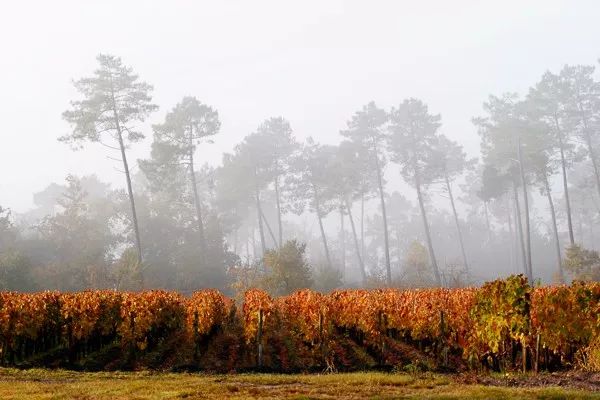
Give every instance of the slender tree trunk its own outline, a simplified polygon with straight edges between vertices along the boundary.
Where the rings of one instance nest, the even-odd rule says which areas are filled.
[[[582,120],[584,127],[584,132],[586,144],[592,164],[594,172],[595,182],[596,180],[596,188],[600,197],[600,174],[595,154],[592,143],[592,140],[586,116],[580,103],[578,104],[580,111]]]
[[[596,183],[596,187],[599,195],[600,197],[600,174],[595,154],[592,143],[591,137],[589,133],[586,133],[586,143],[592,164],[593,165],[594,175]]]
[[[583,246],[584,238],[582,213],[580,211],[578,214],[578,227],[579,233],[578,235],[580,239],[581,246]]]
[[[138,259],[138,266],[140,270],[141,283],[143,287],[143,274],[141,274],[142,269],[141,266],[143,262],[142,249],[137,215],[133,193],[130,173],[126,156],[121,126],[115,98],[112,74],[110,76],[112,109],[116,128],[118,136],[118,140],[123,164],[126,180],[132,215],[132,219],[134,230]]]
[[[345,235],[344,216],[344,212],[343,205],[340,204],[340,236],[341,254],[341,258],[342,276],[345,277],[346,265],[346,250]]]
[[[349,202],[345,200],[346,207],[348,211],[348,216],[351,226],[353,237],[355,248],[357,258],[360,269],[363,285],[366,284],[366,273],[365,268],[361,254],[355,226],[351,208]]]
[[[189,167],[190,179],[193,191],[195,208],[198,228],[199,235],[200,247],[202,255],[202,260],[205,261],[206,259],[206,252],[207,250],[205,236],[203,220],[202,216],[201,205],[198,192],[196,178],[194,168],[194,163],[193,150],[190,150],[189,155]]]
[[[424,205],[424,201],[421,190],[421,185],[419,172],[415,165],[415,187],[417,192],[418,200],[422,217],[428,248],[430,260],[433,270],[437,286],[442,286],[442,282],[433,246],[429,227],[426,213]]]
[[[266,246],[264,230],[262,220],[262,210],[260,200],[260,192],[258,186],[256,168],[255,171],[255,198],[256,202],[257,218],[260,237],[262,254],[261,257],[265,254],[267,249]]]
[[[117,131],[119,144],[126,180],[128,193],[132,215],[132,219],[136,243],[137,253],[140,270],[143,262],[141,241],[136,209],[131,180],[130,173],[126,156],[125,148],[120,121],[116,105],[113,88],[111,87],[111,92],[113,109],[113,113]],[[143,287],[143,274],[141,277]],[[111,80],[111,84],[112,86],[112,78]]]
[[[281,247],[283,245],[282,236],[283,238],[282,219],[282,215],[280,199],[279,186],[279,175],[277,175],[274,183],[276,198],[276,202],[278,218],[278,234],[279,242],[278,247]]]
[[[327,240],[322,221],[320,210],[320,205],[319,198],[316,187],[315,188],[313,184],[313,192],[315,204],[315,209],[317,216],[320,230],[324,248],[327,263],[329,268],[332,268],[332,264],[329,251]]]
[[[594,231],[593,226],[594,228],[594,224],[593,220],[590,220],[589,226],[590,230],[590,247],[588,247],[592,250],[595,250],[596,246],[595,245],[595,238]]]
[[[452,209],[457,231],[460,246],[463,260],[467,276],[469,276],[469,266],[464,245],[462,234],[458,217],[456,209],[453,195],[449,179],[447,173],[445,173],[445,181],[451,204]]]
[[[562,265],[562,261],[561,250],[556,219],[556,215],[553,201],[551,193],[551,189],[546,172],[545,171],[543,177],[544,181],[545,189],[551,212],[553,232],[555,244],[555,248],[557,257],[557,263],[558,271],[561,283],[564,283],[564,275]]]
[[[574,247],[575,243],[574,234],[572,222],[572,216],[570,199],[569,194],[567,172],[563,138],[562,133],[559,128],[558,122],[556,120],[556,126],[558,131],[559,147],[561,159],[562,178],[564,195],[566,206],[567,217],[570,245]]]
[[[263,222],[266,226],[272,241],[276,247],[279,247],[277,243],[277,240],[271,227],[261,207],[261,217]]]
[[[388,286],[391,286],[391,266],[389,250],[389,241],[387,219],[383,184],[382,173],[381,169],[379,165],[379,161],[377,151],[375,151],[374,154],[376,166],[379,191],[383,223],[384,237],[384,249],[386,265],[386,281]]]
[[[513,180],[513,191],[515,207],[516,221],[517,228],[518,234],[518,238],[521,250],[522,256],[522,263],[524,272],[526,276],[530,279],[530,284],[532,279],[529,275],[527,264],[527,259],[524,240],[523,229],[519,199],[518,194],[517,183]]]
[[[361,223],[360,227],[361,239],[361,256],[364,261],[365,255],[365,244],[364,223],[364,203],[365,205],[364,196],[364,190],[361,194]]]
[[[512,219],[511,215],[512,211],[512,207],[510,201],[510,196],[507,196],[507,212],[509,232],[509,250],[510,258],[511,272],[516,272],[515,253],[515,246],[512,223]]]
[[[527,257],[527,275],[530,279],[530,283],[533,283],[532,259],[531,248],[531,239],[530,224],[529,205],[527,183],[524,171],[521,142],[519,136],[518,143],[518,149],[519,168],[523,190],[524,207],[525,215],[525,237],[526,241]]]
[[[250,235],[247,234],[246,237],[246,260],[248,267],[250,264]]]
[[[131,210],[132,214],[132,218],[136,242],[136,246],[138,255],[138,260],[141,265],[143,263],[141,242],[135,202],[132,187],[131,179],[128,164],[126,157],[125,148],[121,133],[120,128],[116,128],[118,129],[118,136],[122,159],[126,178],[128,194],[130,201]]]
[[[253,253],[253,257],[256,259],[258,255],[258,251],[256,241],[255,233],[255,229],[253,226],[252,231],[251,240]]]
[[[486,222],[487,233],[488,235],[488,242],[491,243],[492,241],[492,233],[489,216],[488,206],[488,202],[486,201],[484,201],[484,214]]]

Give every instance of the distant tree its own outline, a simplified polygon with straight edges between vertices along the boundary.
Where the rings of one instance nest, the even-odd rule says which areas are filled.
[[[73,133],[59,138],[59,140],[74,145],[76,149],[81,148],[83,143],[87,141],[101,143],[111,148],[119,150],[125,174],[137,250],[138,262],[142,263],[142,248],[129,167],[126,156],[126,149],[130,143],[134,143],[144,138],[143,134],[136,130],[135,123],[144,121],[149,114],[157,109],[157,106],[151,103],[151,96],[152,86],[144,82],[140,82],[137,75],[133,73],[131,68],[124,66],[120,58],[110,55],[100,54],[97,58],[99,66],[92,77],[80,79],[73,84],[84,99],[71,102],[72,109],[64,112],[63,116],[73,127]],[[103,142],[104,136],[109,138],[116,144],[107,144]]]
[[[347,213],[351,227],[354,246],[363,284],[366,284],[366,272],[363,257],[363,252],[362,247],[359,243],[355,220],[352,211],[354,203],[356,199],[364,199],[364,193],[370,190],[369,185],[373,180],[368,178],[373,177],[372,169],[366,168],[365,160],[356,144],[349,141],[343,141],[337,148],[330,168],[327,172],[331,177],[329,184],[335,194],[339,199],[339,207],[342,213],[342,223],[343,221],[343,212]]]
[[[398,107],[391,109],[388,142],[388,149],[391,155],[391,160],[401,165],[401,173],[405,180],[415,187],[421,212],[429,254],[429,261],[431,262],[436,283],[441,286],[442,283],[432,241],[424,203],[423,186],[433,181],[439,174],[439,170],[436,166],[435,161],[436,154],[435,150],[439,139],[437,132],[440,126],[440,116],[430,114],[426,105],[420,100],[412,98],[404,101]]]
[[[115,282],[114,286],[115,290],[142,290],[142,273],[139,262],[137,260],[137,256],[133,249],[126,249],[114,263],[112,267],[113,271],[113,275]]]
[[[215,170],[214,178],[215,192],[214,206],[221,219],[233,234],[233,246],[235,250],[244,245],[238,245],[238,242],[246,244],[247,256],[249,259],[250,253],[249,245],[250,239],[256,227],[252,220],[252,211],[257,207],[253,197],[254,193],[253,176],[249,176],[247,168],[248,163],[243,161],[238,154],[225,154],[222,161],[222,165]],[[246,236],[238,238],[239,233]]]
[[[316,215],[318,222],[327,263],[329,268],[333,266],[323,222],[323,218],[335,208],[337,197],[333,189],[332,182],[333,163],[337,147],[317,144],[312,138],[308,138],[300,153],[293,159],[292,172],[288,178],[287,184],[290,189],[290,195],[295,201],[295,212],[299,214],[303,212],[307,204]]]
[[[5,291],[28,291],[36,289],[37,285],[33,282],[31,274],[33,268],[30,260],[21,252],[13,248],[0,251],[0,290]]]
[[[281,117],[275,117],[266,120],[257,128],[257,135],[263,137],[265,146],[262,150],[263,156],[269,159],[271,164],[270,168],[273,181],[277,211],[278,235],[278,245],[281,246],[283,242],[283,226],[282,219],[283,209],[281,191],[282,180],[289,171],[289,160],[293,153],[299,149],[299,145],[293,135],[293,132],[288,121]]]
[[[431,284],[430,267],[430,261],[428,258],[428,251],[422,244],[417,241],[413,241],[410,245],[403,263],[404,265],[404,279],[409,286],[414,287],[419,287],[428,286]]]
[[[523,251],[524,257],[524,270],[528,278],[533,281],[531,245],[530,212],[528,189],[528,177],[531,173],[531,157],[539,148],[539,131],[533,128],[525,112],[526,108],[524,103],[520,102],[517,95],[509,93],[500,97],[490,96],[488,102],[483,104],[487,117],[473,119],[482,139],[482,153],[485,164],[494,166],[502,174],[508,174],[512,179],[513,192],[515,205],[517,209],[517,223],[519,231],[525,242]],[[522,190],[524,205],[525,222],[524,231],[522,227],[520,205],[518,195],[518,188],[519,184]]]
[[[158,146],[163,146],[169,149],[170,157],[165,157],[167,163],[185,163],[189,170],[189,183],[191,187],[196,215],[198,233],[202,257],[206,256],[206,244],[204,224],[202,214],[202,206],[198,191],[198,186],[194,164],[194,157],[197,147],[203,139],[217,134],[220,128],[218,112],[211,107],[202,103],[195,98],[187,96],[166,115],[164,123],[154,125],[154,139]]]
[[[385,133],[385,125],[388,120],[388,116],[385,110],[378,108],[374,102],[370,102],[359,111],[357,111],[347,123],[348,129],[341,131],[341,135],[347,138],[367,151],[370,167],[376,174],[381,207],[384,237],[384,249],[387,286],[391,285],[392,280],[391,275],[391,269],[389,245],[383,174],[385,163],[384,151],[386,131]]]
[[[419,218],[419,213],[411,202],[400,192],[394,191],[388,197],[386,202],[388,205],[388,220],[390,228],[390,235],[392,239],[391,250],[392,256],[395,256],[398,265],[402,265],[402,260],[409,245],[416,237],[414,228],[421,225],[420,221],[416,221],[415,217]]]
[[[598,157],[596,153],[595,143],[600,136],[600,130],[597,129],[597,125],[600,118],[600,82],[595,81],[593,75],[595,70],[595,66],[588,66],[578,65],[576,66],[565,66],[560,73],[560,79],[566,84],[568,96],[567,111],[575,121],[574,134],[584,142],[590,160],[592,164],[597,192],[600,196],[600,169]]]
[[[8,248],[14,245],[17,235],[17,233],[12,221],[11,214],[11,210],[0,206],[0,251]]]
[[[30,260],[18,247],[19,233],[13,224],[11,216],[10,210],[0,206],[0,290],[9,291],[26,291],[34,289],[35,285],[32,281],[31,273],[32,269],[32,265]]]
[[[471,168],[474,164],[474,160],[468,160],[462,146],[455,142],[450,140],[445,135],[439,135],[435,150],[438,156],[433,161],[439,165],[440,173],[450,200],[452,210],[455,223],[465,270],[468,277],[469,271],[469,264],[467,258],[463,237],[457,212],[453,193],[451,183],[455,178],[463,174],[467,168]]]
[[[267,243],[265,233],[265,224],[271,234],[275,246],[278,246],[275,236],[265,216],[262,201],[262,193],[275,179],[277,172],[274,168],[275,163],[274,160],[272,145],[273,138],[260,132],[255,132],[246,136],[242,142],[235,147],[234,154],[225,156],[224,161],[224,168],[227,168],[227,174],[232,178],[231,182],[240,187],[236,189],[236,192],[252,196],[255,203],[256,214],[262,252],[263,255],[267,249]],[[269,149],[272,150],[270,154]]]
[[[571,205],[569,191],[567,171],[570,164],[574,148],[570,141],[574,128],[574,122],[569,109],[569,88],[564,76],[555,75],[547,71],[535,86],[530,88],[527,100],[533,117],[538,119],[545,124],[544,139],[551,153],[557,152],[560,156],[560,164],[569,236],[571,247],[575,244],[573,229]]]
[[[551,220],[552,233],[555,247],[557,264],[557,276],[559,281],[564,282],[564,276],[562,262],[562,258],[555,207],[550,182],[550,177],[555,174],[559,165],[563,162],[556,159],[556,145],[552,142],[552,137],[548,138],[548,133],[551,129],[544,120],[537,120],[536,110],[531,108],[536,106],[526,102],[524,107],[528,107],[528,117],[530,118],[529,129],[529,163],[533,172],[533,181],[539,188],[541,194],[546,196],[549,205]],[[570,205],[567,212],[570,213]]]
[[[589,250],[583,248],[577,245],[568,248],[566,253],[565,264],[565,268],[573,275],[574,279],[590,281],[600,281],[600,256],[597,251]]]
[[[264,286],[274,295],[286,295],[300,289],[312,287],[313,282],[311,276],[311,270],[305,258],[306,244],[301,244],[294,240],[286,242],[280,249],[274,250],[270,250],[266,253],[264,259],[265,269]]]
[[[116,237],[111,230],[110,222],[103,218],[96,218],[86,201],[87,195],[81,184],[80,180],[73,176],[67,176],[67,189],[58,203],[62,210],[53,216],[48,216],[39,224],[38,228],[41,238],[49,243],[52,253],[45,268],[44,274],[50,274],[43,283],[47,289],[74,290],[98,286],[106,287],[108,283],[108,265],[111,253],[117,244]],[[90,280],[91,276],[102,277],[101,279]]]
[[[485,222],[487,241],[488,246],[493,242],[493,232],[490,215],[490,202],[494,200],[495,196],[490,196],[483,192],[483,171],[485,167],[482,163],[476,161],[471,169],[467,170],[464,182],[460,185],[462,193],[460,198],[461,202],[467,205],[469,209],[467,219],[476,217],[482,214]],[[500,196],[505,193],[501,192]]]
[[[510,174],[511,171],[501,171],[493,165],[488,163],[482,163],[480,169],[480,185],[477,189],[476,194],[485,204],[487,231],[491,237],[491,228],[487,211],[487,204],[491,204],[494,200],[498,203],[505,203],[505,206],[500,207],[500,212],[506,216],[509,234],[509,261],[511,268],[518,263],[513,232],[518,232],[517,236],[521,250],[523,267],[526,265],[525,245],[522,236],[522,227],[521,223],[514,222],[516,226],[513,230],[513,204],[511,201],[511,191],[516,198],[517,194],[510,188],[514,188],[514,178]],[[519,202],[515,201],[515,208]],[[520,222],[520,214],[517,216]]]

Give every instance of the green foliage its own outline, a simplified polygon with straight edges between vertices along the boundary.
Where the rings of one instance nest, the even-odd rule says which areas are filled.
[[[105,215],[101,204],[94,204],[90,199],[79,178],[69,175],[66,179],[67,185],[62,197],[57,200],[61,210],[53,215],[45,217],[37,227],[40,237],[50,245],[46,268],[40,272],[38,278],[45,288],[63,290],[74,290],[92,287],[100,288],[109,286],[108,278],[105,273],[109,263],[109,253],[114,249],[117,237],[111,230],[111,220]]]
[[[432,274],[428,252],[426,247],[417,241],[412,241],[409,246],[403,261],[404,272],[403,279],[403,286],[410,287],[420,287],[429,286],[433,283]]]
[[[565,269],[570,272],[574,279],[588,281],[600,281],[600,255],[597,251],[585,249],[578,245],[574,245],[567,248],[564,264]]]
[[[134,249],[130,248],[124,251],[113,267],[114,272],[113,273],[116,281],[115,288],[118,290],[139,290],[143,288],[142,272],[141,267]]]
[[[92,77],[80,79],[74,83],[76,89],[83,95],[83,99],[71,102],[72,109],[64,112],[63,116],[73,127],[73,133],[62,137],[58,140],[80,147],[84,141],[101,142],[103,135],[113,132],[124,133],[122,141],[136,142],[144,138],[144,135],[129,124],[145,120],[149,113],[155,111],[158,107],[151,103],[151,96],[152,86],[144,82],[140,82],[130,67],[124,66],[120,58],[110,55],[99,54],[97,58],[99,66]]]
[[[427,105],[418,99],[411,98],[405,100],[396,108],[392,108],[390,115],[390,122],[388,139],[388,149],[391,155],[391,159],[400,165],[402,175],[409,184],[417,186],[423,184],[430,183],[440,175],[440,169],[436,167],[440,158],[437,151],[439,139],[438,131],[441,125],[441,118],[439,114],[430,114]]]
[[[31,275],[32,267],[30,260],[26,256],[14,249],[8,249],[0,253],[0,290],[7,291],[29,291],[36,288]]]
[[[294,240],[289,240],[278,250],[271,250],[266,253],[264,257],[265,275],[263,279],[263,286],[270,292],[276,295],[284,295],[289,294],[297,290],[311,287],[313,283],[311,276],[311,270],[305,258],[306,244],[301,244]]]
[[[506,279],[486,283],[477,293],[475,304],[471,311],[471,316],[474,322],[473,333],[474,337],[473,344],[479,347],[482,352],[489,351],[497,355],[503,349],[501,345],[506,345],[512,342],[519,342],[524,343],[529,333],[531,323],[530,319],[531,295],[532,289],[523,275],[513,275]]]

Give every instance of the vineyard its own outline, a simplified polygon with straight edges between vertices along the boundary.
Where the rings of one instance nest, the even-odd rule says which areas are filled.
[[[326,295],[304,289],[284,297],[272,298],[265,292],[253,289],[246,292],[241,305],[213,290],[202,290],[187,298],[174,292],[150,291],[136,293],[107,291],[20,293],[0,292],[0,363],[5,366],[38,366],[93,370],[137,369],[235,371],[258,369],[276,371],[344,371],[364,369],[495,370],[556,370],[577,367],[596,369],[600,368],[600,284],[576,282],[569,286],[531,287],[522,275],[487,283],[480,288],[452,289],[418,289],[338,290]]]

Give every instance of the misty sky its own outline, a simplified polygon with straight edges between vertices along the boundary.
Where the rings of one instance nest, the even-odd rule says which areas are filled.
[[[114,169],[121,166],[105,157],[111,154],[101,145],[89,145],[77,153],[56,139],[70,130],[60,116],[76,95],[70,80],[89,75],[95,67],[95,56],[101,52],[118,55],[146,81],[154,85],[154,100],[160,107],[143,130],[148,139],[131,150],[130,161],[147,156],[152,136],[149,124],[158,122],[185,95],[192,95],[218,109],[223,127],[214,144],[201,148],[197,159],[219,164],[222,152],[229,150],[265,118],[281,115],[289,120],[299,139],[311,135],[323,143],[338,143],[338,133],[352,113],[372,99],[386,109],[408,97],[419,97],[429,104],[431,112],[442,113],[443,132],[464,145],[475,156],[480,142],[470,118],[481,113],[481,104],[491,92],[522,91],[535,82],[547,68],[556,71],[564,64],[594,64],[600,56],[600,2],[596,1],[324,1],[58,1],[13,1],[3,2],[0,18],[0,108],[2,115],[0,162],[0,205],[20,212],[32,207],[32,193],[43,189],[50,182],[63,182],[68,172],[80,175],[93,173],[121,188],[125,179]],[[386,173],[390,179],[397,172],[392,165]]]

